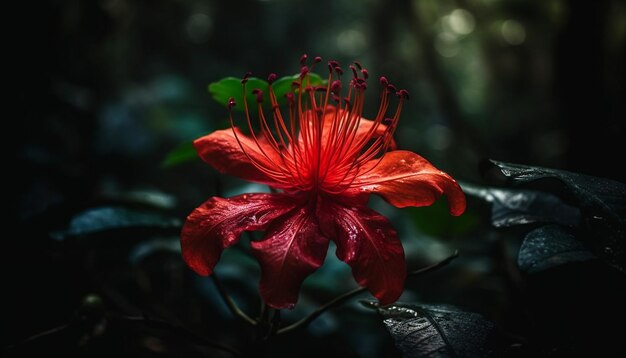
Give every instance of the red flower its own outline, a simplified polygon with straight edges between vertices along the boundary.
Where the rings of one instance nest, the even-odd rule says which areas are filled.
[[[395,231],[386,218],[366,206],[370,194],[377,194],[396,207],[432,205],[441,194],[447,194],[451,215],[459,215],[465,210],[465,197],[456,181],[413,152],[397,150],[392,138],[404,101],[409,95],[405,90],[398,91],[382,76],[380,80],[383,88],[379,110],[373,121],[361,118],[368,72],[357,63],[349,68],[354,72],[346,96],[342,98],[341,69],[336,61],[330,61],[328,84],[323,88],[311,86],[304,55],[300,80],[294,83],[295,91],[287,95],[288,111],[281,113],[271,83],[276,76],[270,75],[269,99],[272,105],[271,117],[266,117],[261,107],[263,92],[257,90],[260,133],[255,134],[252,128],[252,114],[247,103],[243,103],[250,135],[245,135],[234,124],[231,116],[232,129],[219,130],[194,141],[194,146],[202,159],[223,173],[268,185],[278,191],[272,194],[246,194],[230,198],[212,197],[190,214],[182,230],[181,243],[184,260],[199,275],[211,275],[223,249],[236,243],[243,231],[265,230],[264,239],[251,242],[252,249],[261,266],[260,292],[266,304],[274,308],[292,308],[296,302],[302,281],[324,263],[330,239],[336,243],[338,257],[349,265],[358,284],[367,288],[383,305],[394,302],[402,293],[406,274],[406,268],[403,249]],[[385,117],[393,94],[399,98],[396,110],[390,118]],[[247,77],[242,81],[245,94]],[[231,98],[229,109],[236,104]]]

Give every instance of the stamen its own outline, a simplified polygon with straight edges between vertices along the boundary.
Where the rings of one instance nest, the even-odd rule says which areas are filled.
[[[314,66],[323,60],[317,55],[313,60],[311,66],[307,65],[308,55],[304,54],[300,59],[300,78],[292,83],[292,92],[285,94],[288,113],[283,116],[272,85],[278,77],[273,72],[268,75],[268,102],[260,88],[251,90],[256,99],[260,129],[258,136],[253,132],[252,117],[246,99],[246,84],[252,73],[246,73],[242,79],[245,116],[251,138],[257,147],[252,149],[248,141],[245,146],[237,136],[237,131],[232,118],[232,108],[237,105],[233,97],[226,102],[233,130],[242,150],[254,166],[287,190],[316,192],[320,190],[333,195],[338,195],[351,187],[358,176],[363,174],[362,166],[373,161],[374,165],[368,165],[371,171],[382,159],[384,154],[393,143],[393,137],[404,101],[409,99],[409,92],[403,89],[397,90],[384,76],[379,79],[382,88],[379,107],[375,117],[367,123],[369,128],[364,131],[362,115],[369,73],[357,60],[349,66],[353,76],[349,83],[345,94],[341,78],[343,71],[338,61],[327,61],[329,73],[325,85],[313,85],[310,74]],[[398,96],[398,103],[393,115],[387,114],[392,94]],[[265,116],[264,108],[270,108],[271,118]]]
[[[230,98],[229,99],[227,105],[228,110],[230,111],[232,108],[236,106],[236,102],[234,98],[232,97]]]
[[[334,81],[333,81],[330,87],[333,94],[339,94],[341,90],[342,86],[341,81],[337,80],[336,80]]]
[[[277,75],[274,73],[270,73],[268,76],[267,81],[270,85],[274,83],[273,82],[277,79]]]
[[[241,81],[242,84],[246,84],[249,78],[252,74],[251,72],[246,72],[243,77]]]
[[[257,88],[256,88],[252,90],[252,95],[253,93],[256,97],[256,101],[259,103],[262,103],[263,101],[263,91]]]

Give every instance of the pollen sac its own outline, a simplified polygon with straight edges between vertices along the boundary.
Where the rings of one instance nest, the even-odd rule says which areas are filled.
[[[249,78],[252,74],[251,72],[246,72],[243,77],[241,81],[242,84],[248,83],[247,82]]]
[[[270,73],[268,76],[267,81],[270,85],[271,84],[276,80],[277,76],[275,73]]]
[[[263,101],[263,91],[257,88],[255,88],[254,90],[253,88],[252,95],[253,93],[256,97],[256,101],[259,103],[262,103]]]
[[[229,110],[233,108],[235,105],[236,107],[236,102],[234,98],[232,97],[228,99],[227,107]]]
[[[286,99],[289,106],[295,105],[294,104],[295,102],[294,98],[294,94],[292,93],[286,93],[285,96]]]
[[[319,56],[316,56],[314,59],[314,63],[320,63],[322,60],[323,59]]]
[[[342,85],[341,81],[337,80],[336,80],[334,81],[333,81],[330,87],[332,93],[337,94],[341,91]]]
[[[358,78],[358,75],[356,67],[352,65],[349,66],[349,67],[353,73],[353,77],[356,78]]]
[[[308,57],[308,55],[307,54],[303,54],[300,59],[300,62],[301,66],[306,66],[307,61]]]
[[[409,92],[407,90],[403,89],[398,91],[397,90],[396,95],[400,98],[402,98],[408,100],[409,98]]]
[[[381,75],[379,82],[380,80],[381,85],[385,87],[387,87],[389,83],[386,77],[382,76]]]

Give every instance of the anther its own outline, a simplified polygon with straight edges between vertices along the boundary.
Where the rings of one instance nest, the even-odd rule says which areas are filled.
[[[263,101],[263,91],[257,88],[256,88],[252,90],[252,95],[253,93],[256,97],[256,101],[259,103],[262,103]]]
[[[250,72],[246,72],[243,77],[241,81],[242,84],[244,84],[248,81],[249,77],[253,74]]]
[[[358,74],[356,69],[355,66],[351,65],[348,67],[352,70],[354,78],[358,78]]]
[[[399,98],[403,98],[407,100],[409,99],[409,92],[407,90],[403,89],[401,90],[399,90],[396,94]]]
[[[301,66],[306,66],[307,61],[308,57],[308,55],[307,54],[303,54],[300,59],[300,62]]]
[[[267,80],[269,84],[271,84],[276,80],[277,76],[275,73],[270,73],[268,76]]]
[[[290,106],[294,104],[294,97],[293,93],[287,93],[286,92],[285,97],[287,101],[287,102]]]
[[[229,99],[227,103],[227,107],[229,111],[230,110],[235,106],[236,106],[236,102],[234,98],[233,97],[229,98]]]
[[[387,86],[389,83],[386,77],[382,76],[380,78],[380,82],[382,86],[387,87]]]

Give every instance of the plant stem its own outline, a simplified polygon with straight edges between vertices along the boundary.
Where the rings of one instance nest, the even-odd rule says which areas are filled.
[[[328,310],[333,308],[341,304],[351,298],[367,290],[367,287],[359,287],[343,294],[337,297],[320,307],[304,318],[290,325],[278,330],[276,334],[285,334],[307,325]],[[436,270],[447,265],[456,258],[458,257],[458,252],[456,249],[453,254],[445,259],[439,262],[414,271],[408,272],[406,276],[415,276]]]
[[[268,306],[264,304],[263,309],[262,307],[261,315],[257,323],[258,330],[257,332],[257,336],[259,340],[267,340],[276,334],[280,325],[280,310],[275,309]]]
[[[224,302],[232,313],[236,316],[239,317],[253,326],[257,325],[257,322],[240,309],[234,301],[227,292],[225,288],[214,272],[213,271],[211,277],[218,291]]]

